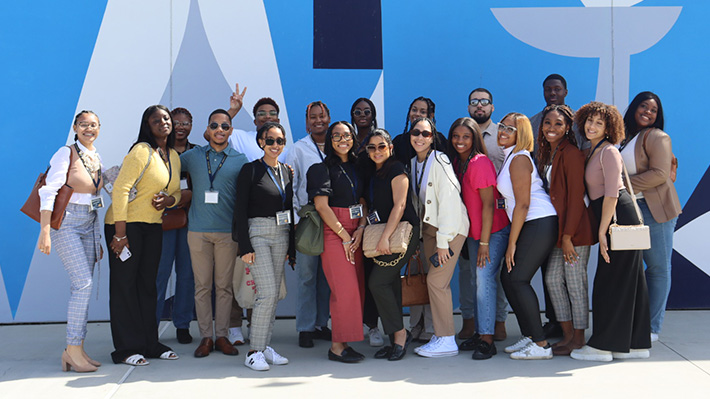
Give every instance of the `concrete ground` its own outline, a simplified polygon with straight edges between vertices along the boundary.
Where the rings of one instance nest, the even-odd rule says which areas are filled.
[[[239,346],[240,356],[230,357],[217,352],[199,360],[191,355],[199,340],[187,345],[176,343],[174,327],[168,322],[161,322],[161,341],[173,348],[182,357],[175,361],[151,359],[149,366],[139,367],[112,364],[109,355],[112,348],[109,323],[90,323],[85,350],[95,359],[103,363],[98,372],[85,374],[61,372],[60,365],[65,325],[0,325],[0,398],[175,398],[249,397],[258,398],[369,398],[435,398],[439,395],[454,398],[562,398],[706,398],[710,398],[710,311],[672,311],[667,313],[661,340],[653,344],[650,360],[616,360],[610,363],[581,362],[565,357],[535,361],[514,361],[501,350],[518,339],[519,330],[513,314],[507,320],[508,340],[497,344],[499,353],[490,360],[473,362],[469,351],[454,357],[431,359],[418,357],[410,350],[401,362],[372,359],[375,349],[362,342],[351,345],[369,357],[360,364],[344,364],[327,361],[328,342],[317,340],[315,348],[306,349],[298,347],[294,319],[277,320],[271,346],[291,360],[287,366],[273,366],[268,372],[255,372],[242,365],[248,346]],[[197,323],[192,323],[192,335],[197,336]],[[461,323],[460,316],[455,316],[458,329]]]

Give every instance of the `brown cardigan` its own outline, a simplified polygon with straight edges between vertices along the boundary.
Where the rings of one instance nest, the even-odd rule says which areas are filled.
[[[682,211],[678,195],[670,176],[671,162],[673,157],[671,140],[668,134],[659,129],[654,128],[644,130],[639,133],[634,150],[636,169],[636,174],[630,177],[634,192],[642,192],[650,211],[657,223],[664,223],[679,215]],[[644,135],[648,135],[647,139]]]
[[[585,158],[581,151],[564,139],[559,144],[553,163],[550,178],[550,198],[558,216],[558,234],[557,247],[561,248],[563,234],[572,235],[572,242],[574,246],[583,246],[596,244],[597,240],[592,228],[589,211],[584,203],[585,189],[584,177],[585,165]]]

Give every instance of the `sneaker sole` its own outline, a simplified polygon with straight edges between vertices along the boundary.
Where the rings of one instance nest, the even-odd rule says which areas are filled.
[[[459,354],[459,351],[438,352],[416,351],[415,352],[416,354],[420,356],[429,358],[448,357],[455,356]]]
[[[510,358],[516,360],[548,360],[553,358],[552,354],[544,356],[513,356],[515,355],[511,353]]]
[[[612,352],[612,355],[613,359],[646,359],[650,357],[650,352],[648,351],[644,351],[642,352],[631,352],[627,353],[619,352]]]
[[[573,351],[570,355],[570,357],[576,360],[589,361],[605,362],[609,362],[613,360],[613,356],[611,354],[607,355],[576,355]]]

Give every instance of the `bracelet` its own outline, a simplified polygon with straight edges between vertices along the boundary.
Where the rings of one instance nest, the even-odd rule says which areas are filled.
[[[127,236],[119,237],[118,237],[114,235],[113,238],[118,242],[123,241],[121,240],[127,239]]]
[[[479,242],[479,245],[482,246],[489,246],[489,243],[487,242]]]
[[[344,229],[345,228],[341,226],[340,230],[335,234],[339,236],[340,234]]]
[[[345,245],[349,245],[353,243],[354,241],[354,239],[349,240],[351,241],[343,241],[342,244]]]

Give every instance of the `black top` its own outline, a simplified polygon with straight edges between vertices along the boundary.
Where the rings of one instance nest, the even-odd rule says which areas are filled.
[[[394,204],[392,187],[391,185],[392,179],[402,174],[407,175],[403,164],[399,162],[394,162],[389,168],[385,176],[381,177],[375,173],[371,178],[365,193],[366,198],[370,212],[376,210],[380,219],[380,223],[386,223]],[[414,226],[419,226],[419,219],[413,206],[411,186],[412,185],[408,184],[406,206],[401,221],[407,221]]]
[[[416,153],[411,145],[410,134],[408,133],[403,133],[397,136],[393,139],[394,154],[399,161],[404,164],[406,169],[409,169],[410,162],[413,157],[416,156]],[[438,143],[435,144],[435,149],[446,154],[448,145],[448,141],[442,133],[437,131],[436,134],[438,138]]]
[[[277,174],[272,168],[273,175],[280,186],[282,176],[283,178],[285,193],[285,201],[282,202],[282,197],[279,190],[267,171],[265,166],[261,159],[257,159],[243,166],[237,178],[237,197],[235,203],[234,216],[232,226],[232,238],[239,243],[239,256],[254,252],[249,235],[248,219],[256,217],[275,217],[277,212],[285,210],[291,211],[291,220],[293,221],[292,199],[293,199],[292,173],[289,167],[279,162]],[[291,228],[288,255],[295,260],[295,247],[293,239],[293,223],[291,223]]]
[[[307,189],[309,201],[313,201],[314,197],[319,196],[329,196],[329,206],[343,208],[358,204],[361,197],[363,197],[365,184],[363,175],[359,169],[350,162],[346,162],[328,167],[325,163],[318,163],[313,165],[308,169],[307,176]]]

